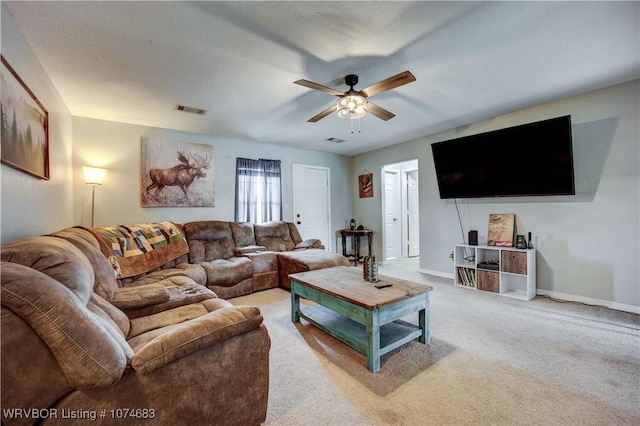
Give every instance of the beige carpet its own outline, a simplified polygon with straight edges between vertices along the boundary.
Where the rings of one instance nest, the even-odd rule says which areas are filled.
[[[290,319],[290,294],[283,289],[273,289],[231,300],[235,304],[247,304],[260,306],[272,340],[270,390],[266,425],[640,425],[640,326],[637,315],[626,314],[621,317],[612,311],[575,304],[561,304],[541,298],[523,302],[485,293],[454,287],[451,280],[433,278],[405,268],[394,269],[390,265],[383,272],[434,285],[431,295],[431,345],[413,342],[382,357],[381,370],[374,374],[367,370],[364,356],[305,322],[293,324]],[[404,318],[416,324],[417,315]]]

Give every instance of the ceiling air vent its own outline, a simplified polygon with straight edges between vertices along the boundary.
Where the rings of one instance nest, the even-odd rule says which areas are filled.
[[[199,115],[203,115],[206,114],[207,110],[199,108],[191,107],[177,104],[176,106],[176,110],[190,113]]]
[[[330,142],[335,143],[340,143],[345,142],[345,140],[333,137],[331,137],[324,140]]]

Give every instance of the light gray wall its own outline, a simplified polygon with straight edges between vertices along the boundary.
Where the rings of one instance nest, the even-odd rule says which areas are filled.
[[[352,217],[374,231],[374,251],[381,256],[382,207],[380,193],[382,187],[381,168],[385,164],[418,158],[420,171],[421,251],[420,265],[423,270],[440,275],[451,275],[452,265],[448,257],[454,244],[462,241],[455,204],[439,199],[430,148],[430,143],[567,114],[572,114],[578,195],[574,198],[462,201],[460,207],[464,230],[477,229],[481,238],[486,238],[488,215],[495,212],[516,213],[519,233],[532,232],[538,249],[538,293],[602,304],[625,310],[640,311],[639,193],[640,89],[637,81],[551,103],[357,156],[353,158],[264,144],[79,118],[73,119],[30,47],[2,4],[1,15],[2,53],[49,111],[51,181],[43,181],[4,165],[0,166],[1,194],[1,242],[5,243],[19,237],[47,233],[69,226],[89,223],[90,188],[83,184],[80,167],[85,164],[108,167],[106,182],[96,192],[96,225],[171,219],[179,222],[204,219],[232,220],[233,167],[237,156],[276,158],[283,160],[283,185],[286,220],[291,220],[291,166],[295,163],[329,167],[331,171],[332,231],[337,232]],[[214,208],[141,208],[139,201],[140,136],[160,137],[213,145],[217,204]],[[364,168],[374,173],[374,198],[358,199],[357,176]],[[534,173],[540,171],[523,159],[521,166]]]
[[[162,220],[170,220],[181,223],[197,220],[234,220],[235,180],[236,157],[278,159],[282,161],[283,219],[293,221],[293,187],[292,176],[293,164],[303,164],[330,168],[332,233],[336,233],[351,216],[350,158],[345,156],[282,146],[220,137],[84,118],[73,117],[73,133],[74,147],[73,156],[74,188],[77,195],[74,212],[74,223],[86,225],[90,224],[91,188],[85,184],[82,175],[82,165],[102,167],[108,169],[104,184],[96,189],[96,203],[95,226],[105,226],[123,223],[139,223]],[[205,144],[214,146],[213,167],[215,187],[215,207],[144,208],[140,206],[140,140],[142,136],[167,140]],[[335,252],[335,238],[331,242],[327,242]]]
[[[354,157],[352,184],[355,188],[357,175],[364,169],[374,172],[374,197],[365,199],[354,198],[353,210],[356,221],[374,229],[374,250],[379,257],[382,253],[382,230],[381,169],[383,165],[415,158],[419,159],[420,199],[420,268],[435,275],[452,276],[452,262],[449,256],[455,243],[464,242],[469,229],[478,229],[480,239],[486,241],[489,213],[515,213],[518,234],[532,232],[537,254],[537,285],[539,294],[547,294],[566,299],[599,304],[640,313],[639,230],[640,97],[639,80],[516,112],[489,120],[374,151]],[[462,200],[458,202],[464,230],[460,229],[456,207],[452,200],[440,200],[434,170],[431,143],[568,114],[572,116],[576,186],[578,194],[574,197],[557,197]],[[544,173],[524,158],[514,166],[514,172]]]
[[[49,146],[50,180],[41,180],[3,164],[0,167],[1,195],[1,242],[5,243],[17,238],[28,235],[36,235],[50,232],[72,225],[73,189],[71,183],[72,128],[71,115],[32,50],[15,24],[3,3],[1,7],[1,53],[49,112]]]

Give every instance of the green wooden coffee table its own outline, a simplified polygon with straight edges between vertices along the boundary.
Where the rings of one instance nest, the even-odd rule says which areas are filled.
[[[368,369],[372,372],[377,372],[380,368],[380,357],[388,352],[417,338],[422,344],[430,343],[429,322],[429,293],[433,287],[404,280],[380,276],[381,281],[377,283],[368,282],[363,279],[362,269],[342,266],[289,275],[291,286],[292,322],[298,322],[302,318],[366,356]],[[399,318],[418,312],[418,325],[411,324]],[[301,307],[300,297],[315,302],[312,306]],[[390,287],[376,289],[375,284],[391,283]]]

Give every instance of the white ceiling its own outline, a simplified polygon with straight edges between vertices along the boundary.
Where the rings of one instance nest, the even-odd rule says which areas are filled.
[[[341,2],[6,2],[7,7],[73,115],[258,141],[351,155],[442,131],[557,99],[640,78],[639,42],[640,2]],[[371,101],[397,115],[387,123],[369,114],[361,120],[362,133],[351,133],[350,122],[333,114],[314,124],[305,121],[336,101],[334,96],[293,84],[296,79],[306,79],[345,92],[344,75],[352,73],[360,76],[356,91],[406,69],[412,72],[418,81],[372,97]],[[203,117],[174,110],[176,103],[208,110]],[[332,136],[346,141],[338,144],[324,141]]]

